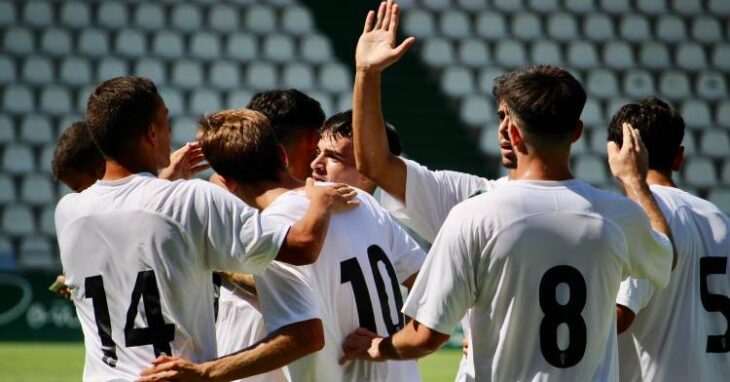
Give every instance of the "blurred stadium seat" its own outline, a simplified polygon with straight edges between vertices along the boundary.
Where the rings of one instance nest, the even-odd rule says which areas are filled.
[[[0,42],[3,48],[0,58],[0,197],[2,220],[0,231],[0,268],[8,252],[19,267],[47,261],[29,254],[55,247],[54,241],[43,241],[53,235],[52,212],[60,188],[50,182],[50,163],[58,133],[83,115],[88,95],[96,83],[117,76],[135,74],[155,80],[170,111],[173,143],[180,145],[194,138],[198,114],[218,109],[245,106],[255,92],[277,87],[298,87],[318,99],[328,114],[351,106],[352,73],[334,57],[331,39],[318,31],[311,9],[297,0],[161,1],[0,1]],[[519,66],[546,63],[564,66],[585,83],[589,98],[582,117],[586,127],[583,138],[574,146],[576,174],[598,185],[612,185],[605,161],[606,124],[621,104],[654,94],[673,103],[684,115],[688,128],[684,143],[688,164],[682,175],[682,184],[730,209],[730,166],[727,162],[730,126],[730,103],[727,99],[730,65],[729,23],[730,2],[723,0],[431,0],[401,0],[403,34],[419,38],[413,54],[432,70],[435,82],[453,102],[454,110],[475,133],[482,151],[494,160],[498,155],[496,106],[490,96],[495,77]],[[37,238],[46,244],[30,245]]]

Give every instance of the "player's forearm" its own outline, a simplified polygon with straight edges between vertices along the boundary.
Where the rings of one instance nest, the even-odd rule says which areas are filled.
[[[256,295],[255,281],[252,275],[233,272],[223,271],[219,271],[218,273],[227,280],[232,283],[236,286],[252,294]]]
[[[356,72],[353,96],[353,138],[356,163],[359,172],[376,183],[387,192],[401,200],[405,199],[405,190],[406,168],[402,160],[390,152],[385,127],[381,104],[381,72],[371,69],[360,68]]]
[[[239,352],[208,362],[201,364],[208,381],[230,381],[265,373],[282,367],[307,355],[322,349],[324,345],[324,336],[321,321],[316,319],[293,324],[277,330],[250,347]]]
[[[401,360],[421,358],[430,354],[439,349],[449,338],[449,336],[432,330],[414,320],[410,320],[404,329],[390,337],[384,338],[379,344],[379,351],[381,356],[385,359]]]
[[[288,263],[294,265],[304,265],[313,263],[317,260],[325,239],[332,211],[332,204],[319,200],[313,200],[309,205],[304,217],[291,226],[287,234],[285,241],[277,255],[276,260]]]
[[[623,186],[626,194],[628,198],[638,203],[647,215],[654,230],[663,234],[668,237],[672,245],[673,254],[672,269],[676,264],[676,248],[674,243],[673,236],[667,221],[657,203],[648,185],[644,180],[636,179],[630,180],[622,180]]]

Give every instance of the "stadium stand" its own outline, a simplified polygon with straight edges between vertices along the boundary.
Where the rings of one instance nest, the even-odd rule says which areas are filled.
[[[138,75],[151,78],[159,86],[170,111],[174,147],[194,139],[197,119],[200,114],[247,104],[254,92],[282,86],[300,88],[319,98],[327,114],[349,107],[352,77],[347,67],[334,58],[329,39],[317,31],[311,9],[296,1],[173,1],[151,2],[123,1],[5,1],[0,1],[0,29],[2,48],[0,61],[0,269],[58,267],[53,218],[54,203],[69,190],[53,183],[50,164],[57,137],[70,123],[83,117],[89,92],[100,81],[122,75]]]
[[[162,1],[34,1],[0,0],[0,249],[0,268],[57,266],[52,211],[57,199],[69,190],[52,182],[49,165],[56,139],[66,126],[83,116],[88,94],[97,82],[113,77],[134,74],[154,79],[168,105],[175,147],[193,138],[198,114],[247,104],[253,93],[276,87],[296,87],[319,99],[327,115],[350,107],[352,77],[347,56],[334,51],[336,36],[318,31],[313,2],[296,0]],[[727,99],[730,67],[730,23],[730,1],[720,0],[403,0],[403,33],[419,38],[413,55],[428,69],[463,125],[484,154],[496,163],[496,108],[490,95],[494,77],[521,65],[548,63],[567,67],[585,84],[590,96],[582,117],[586,127],[583,139],[574,148],[576,173],[594,184],[616,189],[605,162],[606,125],[613,112],[623,103],[655,94],[670,101],[683,112],[688,128],[684,143],[688,158],[679,185],[717,203],[730,213],[730,103]],[[36,254],[50,249],[52,257]],[[346,38],[351,46],[355,35]]]
[[[681,186],[716,201],[726,212],[730,212],[730,200],[727,196],[728,178],[716,175],[728,165],[722,161],[729,153],[730,104],[726,101],[730,52],[727,42],[728,26],[725,20],[730,8],[728,1],[590,0],[513,1],[509,0],[474,1],[442,1],[414,0],[403,4],[403,33],[420,38],[416,48],[439,82],[444,93],[455,101],[466,124],[482,131],[480,147],[490,157],[497,159],[496,132],[493,120],[475,109],[487,110],[479,98],[490,92],[494,76],[522,65],[550,63],[566,67],[582,80],[588,91],[589,99],[583,114],[585,126],[584,143],[575,146],[574,170],[578,176],[600,186],[616,188],[605,161],[606,127],[611,116],[623,103],[653,95],[669,100],[682,111],[688,128],[684,143],[688,157],[680,180]]]

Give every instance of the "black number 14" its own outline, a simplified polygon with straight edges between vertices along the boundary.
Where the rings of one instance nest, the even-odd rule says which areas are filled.
[[[164,322],[160,302],[160,297],[154,271],[148,270],[138,273],[132,293],[130,305],[127,312],[124,330],[126,347],[133,347],[147,345],[152,345],[156,356],[163,354],[172,355],[170,344],[174,339],[175,325]],[[102,275],[85,278],[85,296],[92,299],[95,319],[102,346],[103,362],[112,367],[116,367],[117,361],[116,346],[112,338],[111,322]],[[133,325],[138,312],[139,300],[142,299],[148,324],[147,328],[137,328]]]

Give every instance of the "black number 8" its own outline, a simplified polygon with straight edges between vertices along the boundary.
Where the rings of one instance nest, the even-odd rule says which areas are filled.
[[[551,268],[544,274],[539,287],[539,302],[544,315],[540,328],[540,346],[543,356],[548,363],[559,368],[568,368],[576,365],[583,358],[587,343],[587,327],[581,314],[586,304],[587,295],[585,280],[579,271],[571,266],[562,265]],[[569,330],[569,343],[566,349],[560,349],[557,340],[557,328],[562,323],[566,324]],[[557,286],[562,283],[566,283],[570,291],[570,300],[563,305],[556,300],[556,292]]]

